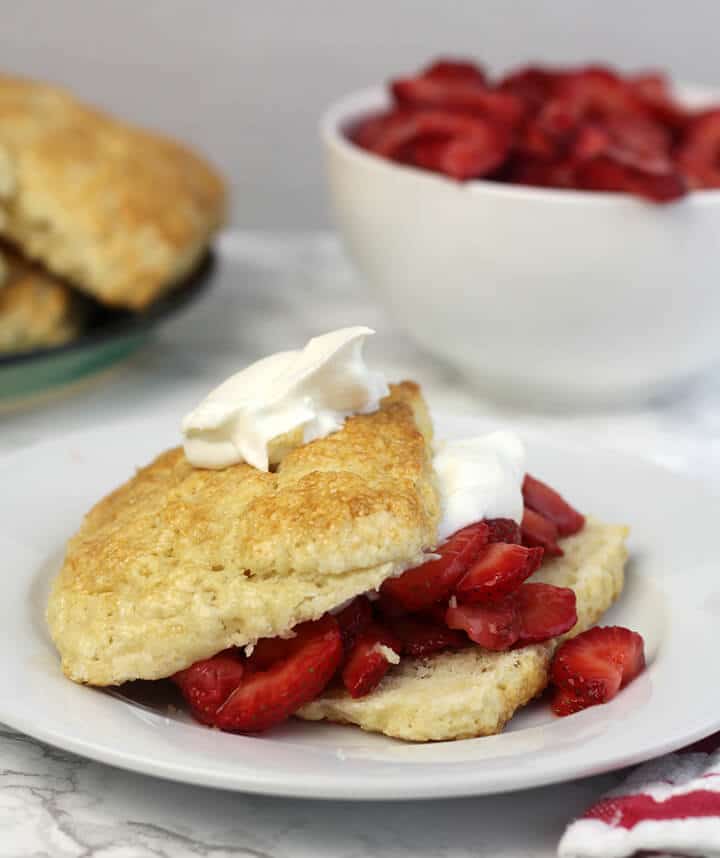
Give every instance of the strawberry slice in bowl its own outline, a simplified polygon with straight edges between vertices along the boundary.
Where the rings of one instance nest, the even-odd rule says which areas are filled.
[[[499,167],[505,157],[509,142],[509,137],[502,129],[498,129],[478,118],[465,132],[454,135],[433,136],[425,137],[420,135],[418,139],[400,150],[397,156],[398,161],[425,168],[445,175],[458,181],[486,175]]]

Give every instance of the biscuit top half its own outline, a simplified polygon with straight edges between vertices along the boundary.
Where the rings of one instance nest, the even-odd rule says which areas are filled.
[[[93,508],[69,544],[64,565],[54,585],[48,608],[48,622],[68,676],[77,681],[106,686],[137,678],[160,679],[231,646],[245,646],[262,637],[282,635],[301,622],[314,619],[359,594],[377,588],[386,578],[422,561],[423,553],[436,545],[439,504],[432,463],[430,419],[417,384],[395,384],[377,412],[349,418],[338,433],[289,450],[273,471],[263,472],[242,463],[219,471],[194,469],[179,448],[167,451]]]

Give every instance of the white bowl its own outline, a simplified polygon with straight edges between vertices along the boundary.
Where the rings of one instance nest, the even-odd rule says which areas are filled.
[[[393,163],[368,153],[349,141],[344,132],[353,122],[386,106],[388,97],[376,87],[350,96],[329,109],[321,123],[332,199],[339,226],[352,258],[406,331],[425,348],[461,368],[468,377],[497,397],[538,405],[592,405],[644,400],[682,384],[720,360],[720,191],[696,192],[676,204],[654,205],[623,194],[542,189],[479,180],[462,184],[426,171]],[[694,102],[707,100],[707,92],[693,91]]]

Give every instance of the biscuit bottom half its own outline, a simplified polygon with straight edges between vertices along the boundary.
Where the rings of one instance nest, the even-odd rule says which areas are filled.
[[[490,735],[500,732],[518,708],[528,703],[546,688],[553,652],[564,637],[506,652],[493,652],[479,648],[444,653],[422,659],[404,659],[389,671],[379,686],[365,698],[353,699],[341,688],[329,689],[319,698],[303,707],[296,715],[307,720],[324,720],[357,725],[365,730],[411,741],[438,741]],[[568,636],[580,633],[598,621],[622,591],[627,550],[625,543],[628,528],[588,519],[583,531],[562,541],[564,556],[547,562],[529,579],[574,589],[577,600],[578,622]]]

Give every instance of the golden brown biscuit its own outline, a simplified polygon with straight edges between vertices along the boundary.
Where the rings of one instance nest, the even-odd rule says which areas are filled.
[[[61,88],[0,75],[0,233],[15,243],[27,257],[41,261],[49,271],[67,279],[106,305],[142,309],[186,274],[199,258],[224,216],[224,187],[220,176],[203,160],[188,149],[161,136],[129,126],[83,104]]]
[[[48,622],[67,675],[73,680],[101,685],[164,677],[229,647],[251,644],[259,638],[284,634],[299,622],[317,618],[354,596],[378,587],[388,576],[422,561],[424,551],[436,544],[439,509],[431,461],[429,424],[418,386],[408,383],[393,386],[378,412],[350,418],[339,432],[290,451],[273,472],[266,473],[243,464],[217,471],[192,468],[180,448],[167,452],[94,507],[68,546],[65,562],[49,599]]]
[[[299,711],[299,717],[355,724],[366,730],[412,741],[449,740],[499,733],[517,709],[530,701],[546,687],[552,652],[562,638],[551,641],[505,652],[491,652],[478,647],[421,659],[405,659],[391,669],[378,687],[368,696],[354,700],[342,689],[331,689]],[[577,598],[578,622],[570,634],[577,634],[595,623],[619,595],[623,586],[627,527],[604,524],[590,518],[584,529],[578,534],[562,541],[566,556],[548,561],[530,580],[574,588]]]
[[[83,301],[66,285],[36,266],[30,265],[12,253],[6,256],[7,270],[4,286],[0,287],[0,352],[17,352],[63,344],[73,338],[80,332],[86,314]]]

